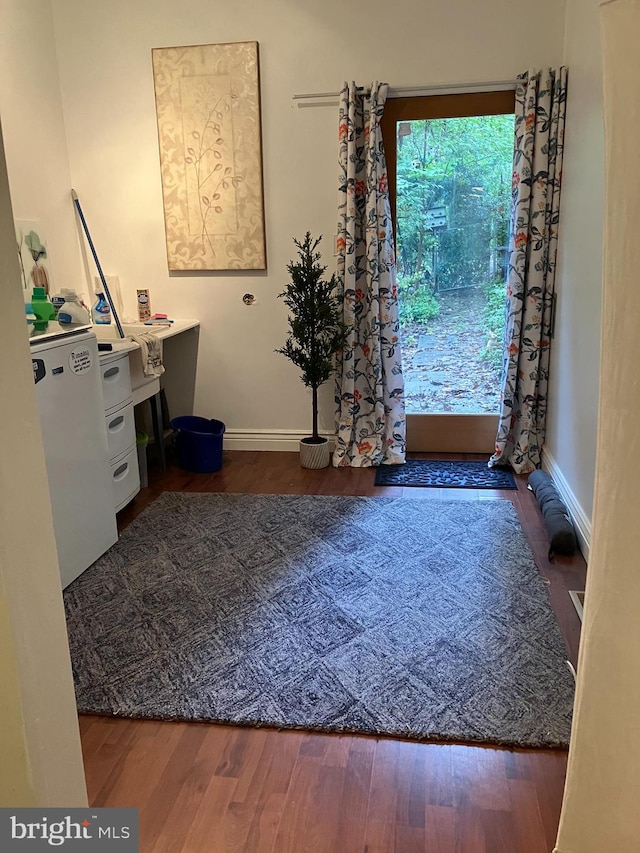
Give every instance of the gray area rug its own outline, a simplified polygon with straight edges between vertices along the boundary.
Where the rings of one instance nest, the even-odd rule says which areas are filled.
[[[439,501],[403,497],[391,498],[165,493],[128,526],[115,546],[64,591],[78,708],[87,713],[384,734],[414,738],[529,746],[565,746],[569,740],[573,690],[565,649],[542,582],[511,503],[504,500]]]

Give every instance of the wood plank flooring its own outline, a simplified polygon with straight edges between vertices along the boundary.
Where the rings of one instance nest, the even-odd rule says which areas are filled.
[[[80,723],[90,803],[94,806],[136,806],[140,811],[141,853],[389,853],[550,853],[555,841],[566,766],[565,750],[513,750],[455,744],[420,744],[393,739],[199,724],[141,721],[83,716]],[[407,495],[412,497],[485,500],[500,497],[513,501],[543,576],[548,579],[551,600],[572,661],[577,659],[580,624],[567,589],[584,589],[585,565],[580,555],[548,563],[546,534],[535,499],[526,489],[526,477],[518,477],[518,491],[492,491],[375,487],[373,469],[302,470],[296,453],[225,451],[222,471],[209,475],[185,473],[172,464],[164,476],[151,469],[149,487],[118,517],[123,528],[163,490],[298,494]]]

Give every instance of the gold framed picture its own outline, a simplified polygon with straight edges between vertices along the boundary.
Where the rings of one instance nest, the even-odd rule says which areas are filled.
[[[170,271],[201,270],[205,271],[266,269],[262,159],[258,42],[232,43],[152,49],[152,56],[159,143],[168,266]]]

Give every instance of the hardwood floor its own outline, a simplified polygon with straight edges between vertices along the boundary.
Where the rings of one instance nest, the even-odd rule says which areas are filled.
[[[565,750],[513,750],[455,744],[423,744],[393,739],[212,725],[81,717],[80,724],[90,803],[94,806],[134,806],[140,809],[141,853],[414,853],[549,853],[555,841],[566,767]],[[513,501],[543,576],[548,579],[551,600],[572,661],[577,659],[580,624],[567,589],[584,589],[585,565],[581,555],[548,563],[546,534],[536,501],[526,488],[526,477],[518,477],[518,490],[501,492],[375,487],[372,469],[301,470],[296,453],[225,452],[223,470],[212,475],[189,474],[172,465],[164,476],[152,469],[149,486],[119,517],[123,528],[162,491],[173,490],[298,494],[405,495],[422,498],[475,499],[506,498]]]

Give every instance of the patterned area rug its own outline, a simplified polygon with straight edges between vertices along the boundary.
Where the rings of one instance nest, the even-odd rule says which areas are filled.
[[[409,459],[404,465],[390,465],[380,466],[376,469],[375,486],[400,486],[489,489],[518,489],[513,474],[503,468],[488,468],[485,461],[450,461]]]
[[[64,591],[78,708],[88,713],[384,734],[423,739],[489,742],[524,746],[565,746],[569,739],[573,690],[564,647],[548,598],[511,503],[503,500],[448,501],[392,498],[165,493],[130,525],[113,548]]]

